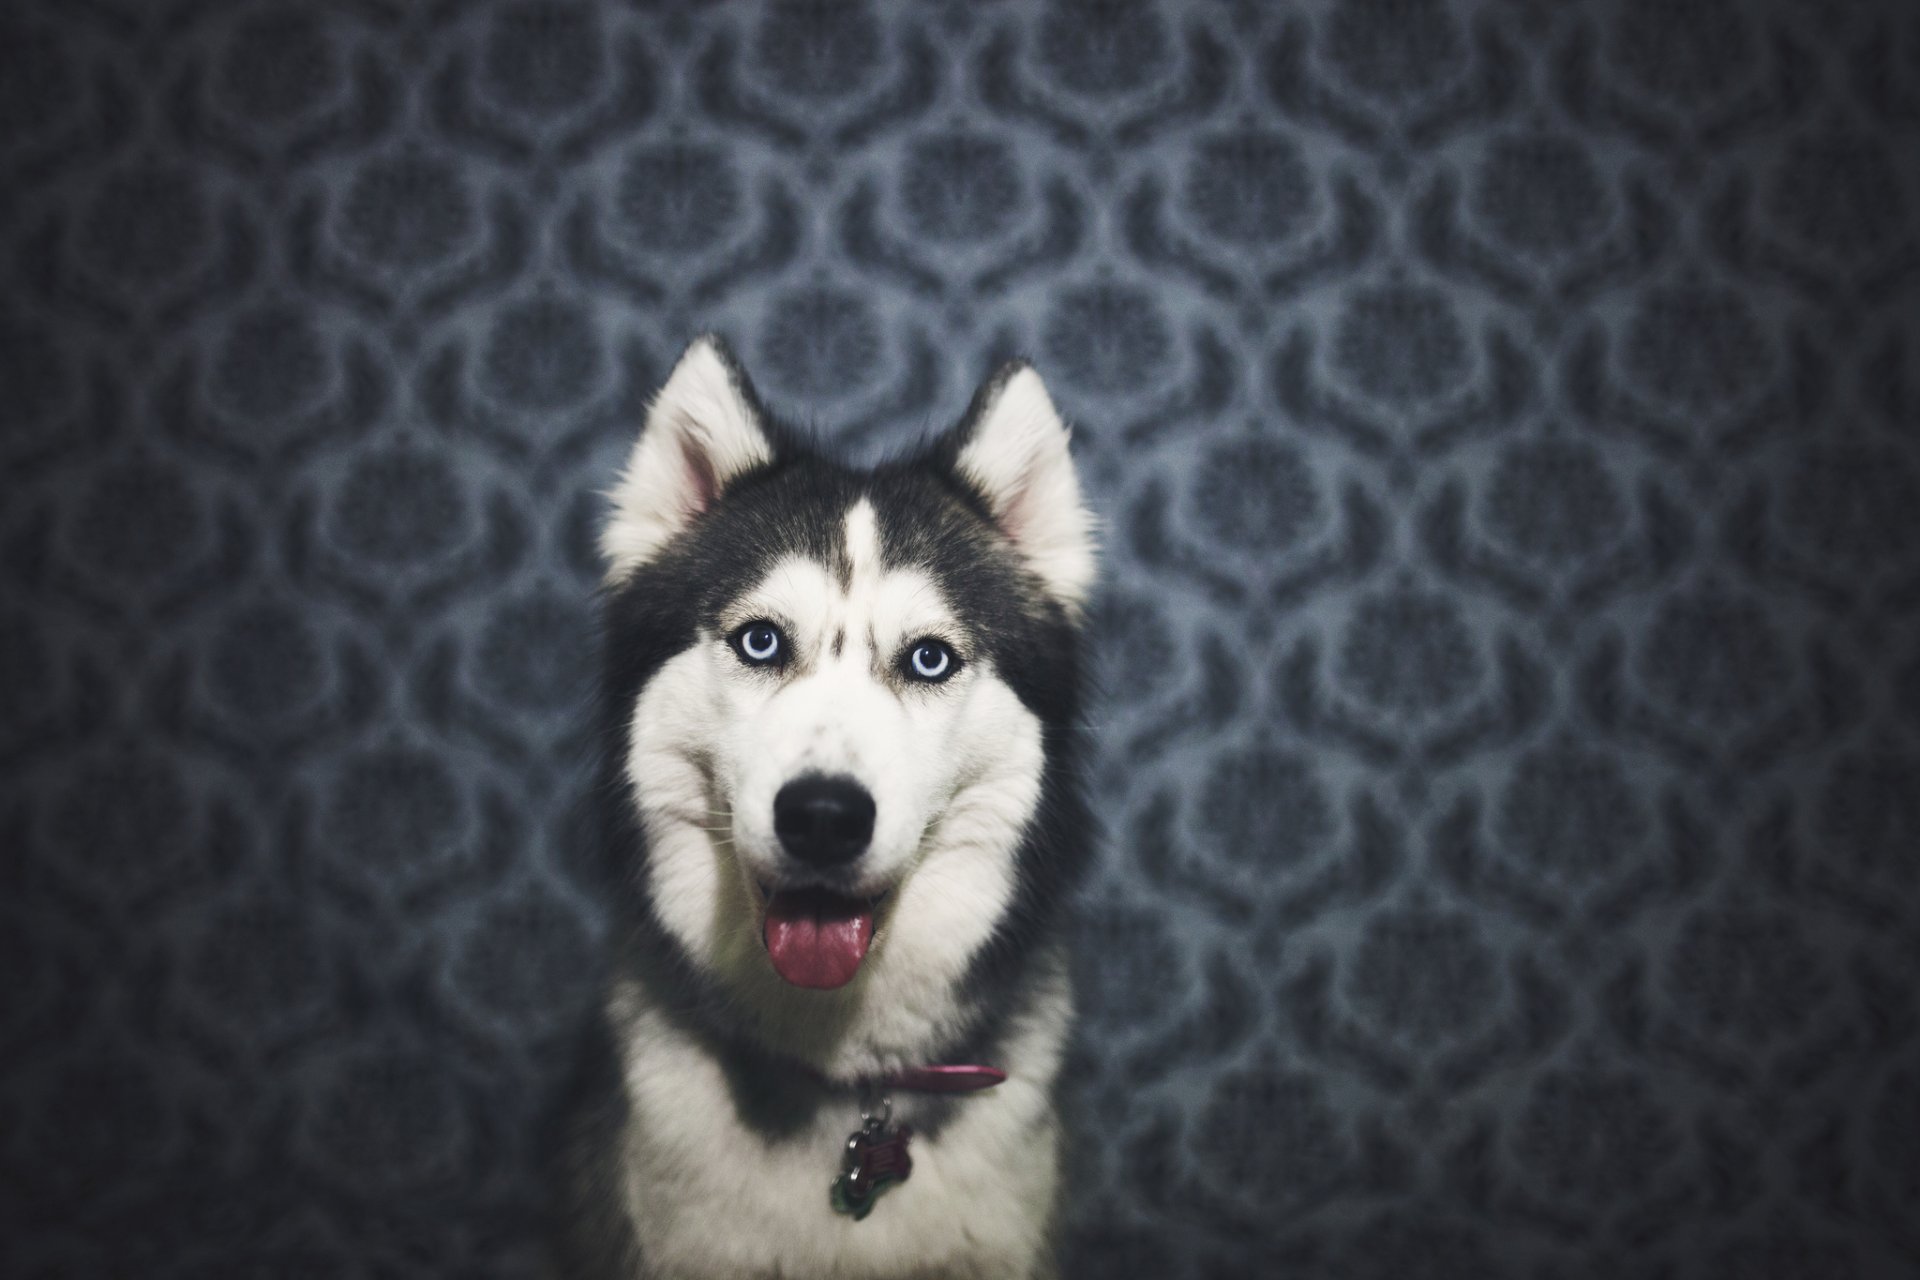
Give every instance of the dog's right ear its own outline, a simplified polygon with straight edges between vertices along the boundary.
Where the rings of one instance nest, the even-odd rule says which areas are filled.
[[[710,508],[740,475],[771,462],[775,453],[764,426],[757,397],[723,342],[713,335],[701,335],[686,349],[655,399],[620,480],[610,494],[614,507],[599,540],[609,582],[621,581]]]

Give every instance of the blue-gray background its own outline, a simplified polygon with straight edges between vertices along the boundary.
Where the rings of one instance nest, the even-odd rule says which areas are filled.
[[[729,333],[769,400],[866,456],[949,421],[999,354],[1034,355],[1067,413],[1107,539],[1100,794],[1112,837],[1086,906],[1075,1275],[1774,1279],[1920,1275],[1920,7],[1897,0],[1022,4],[62,3],[7,5],[0,41],[0,851],[0,1229],[11,1276],[530,1275],[535,1257],[532,1158],[602,939],[576,804],[599,499],[668,360],[701,327]]]

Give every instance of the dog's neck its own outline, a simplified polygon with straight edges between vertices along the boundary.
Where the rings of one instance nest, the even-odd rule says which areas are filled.
[[[1007,1086],[1049,1094],[1063,1054],[1071,1001],[1062,968],[1024,990],[1022,996],[936,1060],[902,1065],[896,1070],[869,1076],[829,1077],[802,1061],[690,1015],[685,998],[659,1002],[660,983],[646,983],[633,976],[614,983],[609,1006],[610,1021],[622,1043],[623,1071],[694,1070],[711,1079],[740,1127],[774,1141],[810,1132],[820,1124],[853,1126],[880,1093],[891,1094],[894,1110],[927,1140],[936,1139],[969,1103],[960,1094],[888,1086],[925,1083],[927,1067],[986,1064],[1005,1074]]]

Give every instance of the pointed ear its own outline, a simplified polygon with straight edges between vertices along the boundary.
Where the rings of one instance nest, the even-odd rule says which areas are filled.
[[[614,507],[599,539],[609,582],[619,581],[655,556],[664,545],[710,508],[740,475],[772,461],[774,454],[754,392],[720,338],[703,334],[686,349],[653,402],[622,476],[610,494]]]
[[[1075,613],[1084,605],[1096,575],[1094,521],[1082,502],[1078,480],[1068,448],[1068,433],[1038,373],[1022,360],[1002,367],[978,392],[967,416],[955,431],[952,470],[985,499],[996,522],[1058,601]]]

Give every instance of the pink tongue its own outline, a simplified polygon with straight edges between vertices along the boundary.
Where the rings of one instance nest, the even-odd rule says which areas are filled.
[[[818,890],[802,890],[777,893],[769,904],[763,939],[776,972],[788,983],[804,988],[829,989],[843,986],[853,978],[868,951],[874,928],[873,913],[865,903]]]

